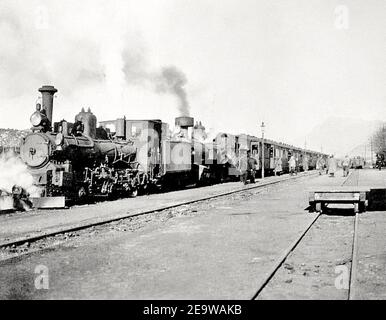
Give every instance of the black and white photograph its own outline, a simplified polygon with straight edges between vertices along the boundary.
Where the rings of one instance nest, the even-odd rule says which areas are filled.
[[[386,0],[0,0],[0,300],[135,300],[141,303],[136,312],[147,319],[187,317],[245,317],[248,309],[241,301],[258,304],[260,300],[386,300]]]

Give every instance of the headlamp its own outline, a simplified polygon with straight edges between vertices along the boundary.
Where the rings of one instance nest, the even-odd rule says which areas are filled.
[[[30,118],[30,121],[33,126],[36,127],[40,125],[43,119],[42,120],[42,116],[40,112],[37,111],[33,113]]]

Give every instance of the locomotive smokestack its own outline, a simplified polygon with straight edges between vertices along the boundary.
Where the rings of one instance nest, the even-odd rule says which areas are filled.
[[[54,86],[50,86],[46,85],[39,89],[39,93],[40,91],[42,95],[42,108],[46,111],[46,115],[51,124],[52,124],[53,104],[53,98],[54,94],[58,91]]]
[[[193,127],[194,125],[194,118],[186,116],[183,116],[175,118],[175,125],[177,125],[181,127],[187,127],[185,128]]]

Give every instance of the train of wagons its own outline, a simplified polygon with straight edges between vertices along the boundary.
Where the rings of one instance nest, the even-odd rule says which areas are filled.
[[[58,207],[64,206],[67,201],[76,201],[94,196],[121,197],[137,196],[138,192],[143,192],[192,184],[211,184],[239,178],[238,161],[242,150],[250,150],[251,156],[257,159],[257,176],[264,165],[266,175],[273,173],[276,167],[276,174],[288,172],[288,161],[292,154],[298,161],[298,171],[315,169],[318,156],[328,157],[324,154],[265,139],[263,143],[261,138],[245,134],[235,135],[221,132],[214,138],[206,138],[205,128],[191,117],[183,116],[175,119],[176,131],[172,133],[168,125],[160,120],[131,120],[124,118],[108,121],[100,121],[98,126],[97,117],[89,110],[83,110],[75,116],[74,123],[63,120],[53,123],[53,100],[57,89],[52,86],[44,86],[38,90],[42,97],[31,117],[32,131],[20,143],[20,157],[27,166],[34,179],[34,185],[39,189],[36,206]],[[281,163],[278,170],[277,162],[280,157]]]

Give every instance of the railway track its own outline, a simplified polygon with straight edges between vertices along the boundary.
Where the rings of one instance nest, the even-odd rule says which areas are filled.
[[[357,211],[355,212],[354,229],[353,238],[352,255],[351,266],[349,283],[348,294],[348,300],[353,300],[355,299],[355,295],[357,279],[357,264],[358,258],[357,260],[358,246],[358,232],[359,216],[359,212]],[[354,182],[358,187],[359,183],[359,173],[356,169],[356,181]]]
[[[275,263],[268,272],[265,276],[263,280],[258,284],[256,292],[253,296],[251,300],[257,300],[260,295],[277,273],[283,266],[288,257],[293,253],[311,229],[320,218],[323,214],[319,212],[312,221],[308,224],[304,230],[286,249],[281,256],[277,259]],[[354,218],[354,229],[352,242],[350,275],[349,276],[349,285],[347,295],[347,300],[351,300],[355,299],[357,267],[358,238],[358,233],[359,215],[356,210]],[[359,174],[358,170],[355,171],[351,171],[348,177],[342,184],[342,186],[349,184],[359,186]]]
[[[96,222],[87,222],[80,224],[64,227],[63,228],[59,226],[55,229],[47,232],[42,232],[41,234],[37,235],[22,237],[8,241],[0,242],[0,249],[11,247],[16,248],[14,247],[25,245],[26,243],[30,244],[46,238],[68,233],[75,232],[98,226],[104,225],[115,222],[134,217],[141,216],[163,210],[165,210],[204,201],[214,199],[220,197],[243,192],[285,182],[308,177],[316,176],[316,172],[311,172],[308,174],[304,174],[293,176],[289,176],[281,180],[267,181],[263,181],[255,185],[251,185],[250,187],[241,187],[235,190],[218,193],[214,195],[206,196],[197,199],[185,201],[172,205],[159,207],[153,210],[149,210],[136,213],[128,213],[111,218],[107,218]]]

